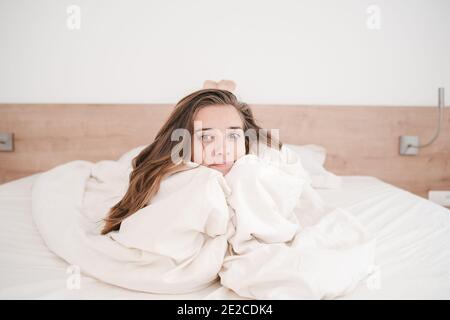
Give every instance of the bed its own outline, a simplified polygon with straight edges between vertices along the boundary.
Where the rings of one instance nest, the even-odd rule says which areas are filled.
[[[342,183],[339,189],[318,189],[319,194],[331,204],[345,208],[358,217],[361,221],[377,238],[377,247],[375,272],[367,281],[362,283],[350,294],[340,299],[450,299],[450,210],[371,176],[341,176]],[[205,289],[194,293],[179,295],[162,295],[137,292],[110,285],[81,274],[80,287],[72,289],[66,284],[72,274],[68,264],[48,250],[34,224],[31,214],[31,186],[39,173],[0,185],[0,264],[0,298],[5,299],[235,299],[240,298],[229,290],[223,287],[217,282]]]

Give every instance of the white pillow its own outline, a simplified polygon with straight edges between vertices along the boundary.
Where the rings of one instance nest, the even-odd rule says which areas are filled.
[[[131,166],[132,159],[138,155],[144,148],[148,146],[149,145],[142,145],[137,147],[136,147],[125,153],[118,159],[118,162],[125,165],[130,166]]]
[[[311,185],[315,188],[332,189],[341,187],[342,178],[328,171],[324,167],[326,156],[326,150],[323,146],[312,144],[302,145],[286,144],[283,145],[295,152],[299,157],[302,164],[305,169],[310,174],[312,181]]]

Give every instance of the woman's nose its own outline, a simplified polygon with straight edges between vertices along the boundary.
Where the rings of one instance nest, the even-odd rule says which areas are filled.
[[[227,147],[225,141],[225,137],[220,137],[217,139],[215,139],[215,146],[214,151],[216,156],[223,156],[229,154],[229,150],[227,150]]]
[[[224,145],[225,145],[223,141],[223,137],[218,136],[217,139],[214,140],[214,151],[216,155],[223,155],[225,153],[223,149],[224,149]]]

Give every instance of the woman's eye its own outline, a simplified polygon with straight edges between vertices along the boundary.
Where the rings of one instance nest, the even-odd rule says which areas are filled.
[[[202,142],[209,142],[213,141],[213,136],[207,135],[202,135],[201,138]]]
[[[236,140],[240,138],[241,135],[238,133],[230,133],[229,136],[229,138]]]

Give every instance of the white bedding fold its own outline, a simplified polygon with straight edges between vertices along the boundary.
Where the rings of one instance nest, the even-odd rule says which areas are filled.
[[[102,221],[109,209],[119,201],[126,191],[131,167],[131,157],[123,157],[117,161],[102,161],[95,163],[84,161],[72,161],[41,174],[32,186],[32,212],[38,228],[49,248],[68,262],[79,266],[83,272],[106,282],[130,289],[155,293],[186,293],[206,287],[220,276],[222,284],[243,297],[261,299],[269,298],[308,299],[332,298],[349,292],[367,276],[374,261],[375,240],[370,238],[356,219],[344,210],[327,206],[311,186],[311,180],[294,154],[283,148],[281,152],[266,149],[265,158],[250,154],[239,159],[225,178],[218,171],[188,163],[190,169],[173,175],[163,180],[159,191],[149,204],[123,221],[120,230],[101,236]]]

